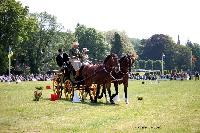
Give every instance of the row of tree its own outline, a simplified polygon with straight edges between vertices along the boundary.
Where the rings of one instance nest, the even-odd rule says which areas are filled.
[[[139,56],[139,60],[162,60],[163,53],[165,56],[164,60],[165,66],[164,64],[164,69],[171,70],[175,69],[184,70],[200,71],[200,61],[199,63],[200,57],[200,45],[196,43],[191,43],[193,42],[189,41],[185,44],[181,45],[180,44],[176,44],[172,39],[172,38],[167,35],[161,34],[156,34],[147,39],[141,39],[143,40],[135,39],[131,39],[133,44],[135,44],[134,46]]]
[[[199,58],[200,60],[200,48],[199,44],[189,42],[185,45],[177,45],[169,36],[161,34],[156,34],[148,39],[129,39],[125,32],[114,31],[100,32],[93,28],[87,28],[85,25],[77,24],[74,32],[69,31],[71,30],[64,31],[62,25],[58,24],[56,20],[56,17],[51,15],[46,12],[38,13],[33,14],[29,13],[28,7],[23,7],[21,3],[14,0],[1,0],[0,3],[0,68],[0,74],[4,74],[8,69],[8,51],[10,46],[14,54],[12,57],[12,64],[14,72],[37,73],[45,72],[49,70],[56,69],[57,67],[55,60],[58,48],[63,48],[66,53],[68,53],[73,41],[76,40],[80,43],[80,50],[86,46],[89,50],[89,56],[91,59],[102,60],[111,52],[116,53],[120,57],[125,54],[131,53],[135,50],[139,56],[138,62],[146,62],[146,66],[139,65],[139,67],[147,69],[160,69],[159,63],[164,52],[165,56],[164,60],[165,64],[165,69],[181,69],[185,70],[189,69],[198,70],[200,69]],[[191,57],[193,57],[193,61],[191,66]],[[191,56],[191,50],[193,55]]]
[[[146,60],[148,61],[143,60],[139,60],[135,62],[135,67],[133,68],[138,69],[154,70],[161,70],[162,68],[162,61],[160,60]]]

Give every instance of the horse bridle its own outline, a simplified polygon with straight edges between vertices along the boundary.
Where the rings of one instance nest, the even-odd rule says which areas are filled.
[[[121,72],[123,75],[127,75],[129,73],[133,63],[130,55],[126,55],[128,56],[124,57],[128,59],[128,69],[130,69],[126,72],[125,73],[121,71]],[[120,66],[122,68],[124,68],[126,67]],[[121,70],[122,70],[123,69],[121,69]]]
[[[103,65],[103,70],[107,73],[115,80],[114,76],[112,74],[114,66],[110,67],[111,69],[110,73],[106,68],[105,62]],[[116,57],[111,56],[111,58],[114,60],[113,58],[119,59]],[[119,63],[118,65],[120,66]]]

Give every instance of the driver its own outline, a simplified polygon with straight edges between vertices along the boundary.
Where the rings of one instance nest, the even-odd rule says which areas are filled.
[[[79,43],[77,42],[73,42],[72,45],[72,47],[69,51],[70,61],[72,65],[76,72],[81,66],[81,61],[80,63],[81,54],[78,48],[79,48]]]

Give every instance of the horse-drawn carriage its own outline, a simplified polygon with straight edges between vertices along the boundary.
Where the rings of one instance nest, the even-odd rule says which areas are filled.
[[[53,79],[53,87],[54,93],[56,93],[60,99],[62,95],[62,90],[64,90],[65,97],[68,99],[73,99],[76,91],[79,91],[79,96],[83,101],[85,98],[85,94],[86,96],[89,92],[91,102],[92,101],[97,102],[97,98],[99,97],[100,90],[100,86],[101,84],[104,88],[103,90],[105,90],[105,85],[110,87],[111,82],[119,83],[118,76],[114,77],[113,74],[118,75],[118,71],[123,76],[119,78],[125,79],[126,75],[128,75],[128,72],[120,71],[120,67],[123,71],[125,69],[125,66],[120,66],[122,63],[119,64],[118,56],[115,54],[109,54],[105,59],[103,63],[104,64],[90,64],[81,66],[80,68],[75,70],[71,63],[64,65],[63,69],[58,71],[55,71],[55,75]],[[129,56],[128,60],[129,64],[127,64],[127,68],[128,70],[131,66],[133,62],[130,60],[132,60]],[[110,89],[107,89],[109,94],[110,100],[110,102],[113,102],[113,97],[115,96],[111,96],[111,92]],[[126,89],[126,93],[125,95],[127,99],[127,86]],[[118,87],[116,91],[116,96],[118,93]],[[122,82],[125,84],[128,84],[126,83]],[[128,78],[126,81],[127,82]]]
[[[64,91],[64,95],[67,100],[73,100],[74,93],[76,93],[76,91],[79,91],[79,96],[84,100],[86,96],[84,95],[85,93],[85,89],[83,84],[81,84],[81,77],[79,76],[80,68],[81,67],[76,67],[76,69],[75,70],[71,63],[64,65],[62,69],[60,70],[54,70],[53,83],[53,90],[56,95],[57,93],[58,98],[61,98],[62,96],[63,91]],[[92,91],[93,98],[95,96],[96,88],[96,84],[92,84],[90,87],[90,91]],[[77,65],[81,62],[77,61],[73,61],[74,65],[79,66]]]

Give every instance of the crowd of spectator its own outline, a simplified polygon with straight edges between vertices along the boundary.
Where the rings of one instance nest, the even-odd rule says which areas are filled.
[[[156,79],[165,80],[188,80],[192,79],[192,75],[191,75],[187,73],[181,73],[167,74],[163,75],[153,74],[146,73],[142,75],[139,74],[129,73],[129,78],[135,80],[158,80]],[[15,75],[11,74],[10,77],[10,79],[8,75],[4,75],[0,76],[0,82],[13,82],[30,81],[48,81],[52,79],[53,78],[53,74],[38,74],[22,75]],[[195,72],[195,74],[194,76],[196,81],[196,76],[198,80],[199,78],[199,73]]]
[[[130,73],[129,76],[130,79],[139,80],[158,80],[156,79],[165,80],[189,80],[193,77],[189,74],[187,73],[181,73],[167,74],[163,75],[153,74],[146,73],[142,75],[138,74]]]
[[[23,75],[15,75],[11,74],[10,77],[8,75],[4,75],[0,76],[0,81],[3,82],[10,82],[8,81],[12,82],[16,82],[27,81],[46,81],[51,80],[53,75],[49,74],[37,74]]]

